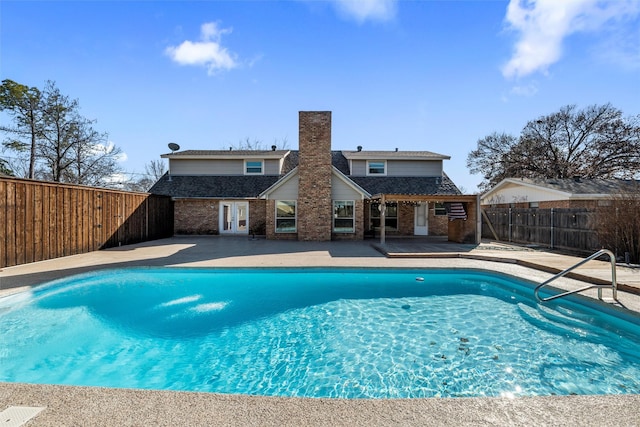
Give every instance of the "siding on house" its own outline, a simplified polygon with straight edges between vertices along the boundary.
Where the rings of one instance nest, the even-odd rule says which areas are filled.
[[[332,183],[332,190],[331,194],[332,200],[359,200],[363,199],[362,194],[357,191],[353,188],[348,185],[334,174],[331,181]]]
[[[173,175],[242,175],[244,163],[242,159],[231,159],[227,160],[213,159],[184,159],[170,159],[170,173]]]
[[[436,176],[441,176],[443,172],[442,161],[406,160],[386,160],[386,176]],[[351,176],[367,176],[367,160],[351,160]],[[371,158],[370,161],[383,161],[383,159]]]
[[[292,176],[285,182],[272,192],[269,196],[270,199],[277,200],[298,200],[298,195],[299,177],[296,173],[296,175]]]
[[[244,175],[244,159],[170,159],[170,171],[172,175]],[[277,159],[264,159],[264,175],[280,175],[281,161]],[[252,160],[260,160],[258,159],[249,159]]]
[[[387,176],[442,176],[442,161],[403,161],[387,160]]]

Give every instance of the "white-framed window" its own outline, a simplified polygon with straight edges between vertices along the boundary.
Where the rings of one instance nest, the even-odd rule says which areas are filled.
[[[244,165],[245,165],[244,172],[245,170],[245,175],[260,175],[264,174],[264,164],[263,160],[245,160]]]
[[[397,203],[386,203],[385,222],[385,230],[398,230],[398,212]],[[381,216],[380,209],[380,204],[376,202],[370,204],[370,224],[372,229],[379,229]]]
[[[276,201],[275,231],[279,233],[293,233],[297,231],[296,201]]]
[[[529,202],[529,208],[539,208],[539,202]]]
[[[386,175],[386,161],[382,160],[378,161],[368,160],[367,163],[367,170],[366,175],[379,175],[383,176]]]
[[[334,218],[333,231],[339,233],[355,233],[355,201],[334,201],[333,206]]]

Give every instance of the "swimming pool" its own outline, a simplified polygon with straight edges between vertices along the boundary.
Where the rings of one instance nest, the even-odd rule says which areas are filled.
[[[141,268],[98,272],[66,279],[0,300],[0,381],[63,384],[285,396],[361,398],[558,395],[640,393],[640,320],[630,314],[566,298],[553,305],[538,307],[533,298],[533,285],[510,277],[477,270],[385,269],[208,269]]]

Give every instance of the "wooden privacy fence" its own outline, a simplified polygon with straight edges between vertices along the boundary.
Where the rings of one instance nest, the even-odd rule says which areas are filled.
[[[173,236],[173,202],[169,197],[39,181],[0,177],[0,268],[93,251],[100,249]]]
[[[484,210],[482,229],[482,238],[495,238],[487,220],[488,219],[496,233],[499,240],[518,243],[532,244],[554,248],[588,252],[600,249],[599,243],[596,231],[592,221],[594,212],[583,208],[569,208],[565,209],[555,208],[550,209],[530,208],[489,208]]]

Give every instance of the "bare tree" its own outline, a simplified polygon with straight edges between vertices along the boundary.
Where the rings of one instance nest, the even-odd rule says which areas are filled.
[[[518,140],[514,136],[504,133],[493,133],[478,141],[477,149],[468,154],[467,164],[472,174],[482,173],[483,177],[483,181],[480,186],[481,190],[486,190],[496,183],[509,176],[513,171],[513,156],[509,155],[516,145]]]
[[[591,106],[579,111],[575,105],[565,106],[557,112],[528,122],[518,138],[503,134],[493,134],[478,141],[478,148],[468,154],[467,164],[472,173],[482,173],[484,179],[480,187],[487,189],[506,177],[521,178],[570,178],[576,176],[587,178],[628,178],[640,175],[640,115],[624,118],[622,112],[609,104]]]
[[[153,160],[145,165],[145,171],[147,177],[155,182],[161,178],[167,171],[166,164],[161,160]]]
[[[166,174],[167,170],[165,163],[161,160],[153,160],[146,164],[145,165],[145,173],[138,179],[133,179],[123,183],[123,189],[130,191],[145,192],[149,190],[160,178]]]
[[[41,125],[41,105],[42,93],[36,88],[23,85],[5,78],[0,86],[0,111],[6,111],[12,119],[12,124],[0,126],[0,130],[9,135],[8,139],[2,144],[8,149],[17,153],[23,154],[28,152],[28,168],[27,177],[33,179],[35,175],[37,141]],[[4,170],[9,170],[6,160],[2,162]]]
[[[79,184],[105,186],[111,182],[111,177],[121,172],[117,162],[122,150],[107,142],[107,133],[100,133],[93,128],[94,121],[82,117],[79,113],[79,102],[61,94],[53,82],[48,81],[43,92],[43,103],[42,114],[44,125],[38,150],[43,167],[40,171],[41,178],[58,182],[66,182]]]

